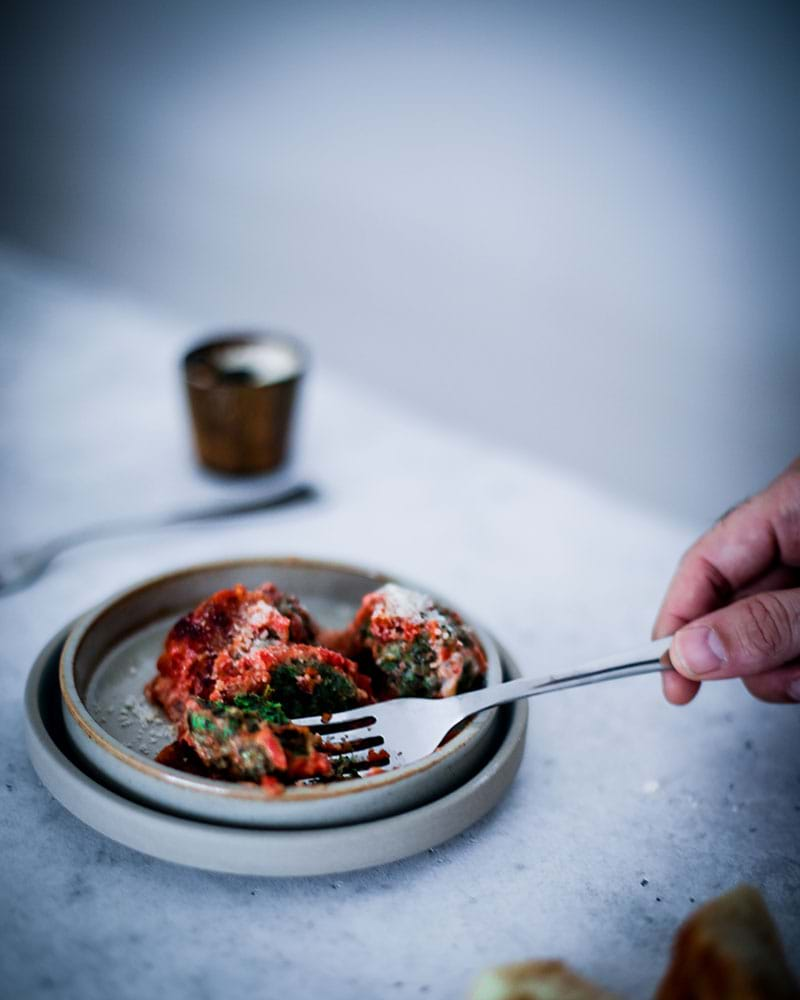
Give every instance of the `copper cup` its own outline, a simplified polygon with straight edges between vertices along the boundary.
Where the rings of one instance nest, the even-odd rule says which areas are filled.
[[[298,386],[307,368],[307,351],[297,340],[285,334],[267,333],[233,333],[206,340],[192,348],[184,357],[183,368],[192,419],[196,451],[202,463],[214,471],[240,475],[256,474],[278,468],[286,460],[290,445],[293,413]]]

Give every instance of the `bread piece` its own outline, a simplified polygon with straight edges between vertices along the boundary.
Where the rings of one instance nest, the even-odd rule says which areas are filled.
[[[750,886],[743,885],[699,908],[680,928],[673,944],[672,961],[656,995],[656,1000],[799,1000],[800,989],[786,962],[778,932],[759,892]]]
[[[484,971],[473,986],[470,1000],[619,1000],[616,996],[588,982],[574,973],[560,961],[532,961],[502,966]]]

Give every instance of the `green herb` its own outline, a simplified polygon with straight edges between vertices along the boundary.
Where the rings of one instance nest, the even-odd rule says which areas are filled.
[[[189,724],[191,729],[196,732],[209,731],[217,732],[217,725],[210,719],[199,713],[193,712],[189,714]]]
[[[354,760],[351,756],[343,755],[331,760],[333,771],[332,779],[341,780],[361,777]]]
[[[357,703],[357,689],[352,679],[347,675],[326,664],[297,661],[290,661],[279,666],[272,672],[270,694],[280,705],[289,718],[295,718],[333,712],[355,707]],[[309,667],[313,667],[319,673],[319,679],[311,692],[303,691],[297,680],[304,675]]]
[[[200,713],[194,712],[190,712],[188,719],[190,729],[194,732],[210,734],[221,739],[227,739],[234,735],[238,728],[238,724],[234,726],[229,721],[222,727],[218,726],[214,719],[208,717]],[[230,720],[238,723],[239,720]]]
[[[254,694],[240,694],[233,697],[233,705],[244,712],[255,714],[260,720],[275,724],[286,724],[290,719],[279,702],[270,700],[262,695]]]
[[[375,662],[379,669],[387,675],[399,696],[434,697],[437,691],[437,676],[431,666],[435,660],[435,654],[425,634],[421,632],[409,643],[398,641],[389,643],[375,650],[376,656]]]

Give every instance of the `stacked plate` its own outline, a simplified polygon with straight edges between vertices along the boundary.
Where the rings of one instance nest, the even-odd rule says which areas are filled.
[[[339,872],[393,861],[439,844],[478,820],[499,801],[519,768],[527,722],[525,701],[478,715],[428,758],[386,772],[334,783],[288,787],[281,796],[269,797],[257,786],[216,781],[176,771],[154,760],[159,750],[174,739],[174,727],[145,698],[144,685],[155,674],[155,663],[169,628],[177,619],[219,589],[241,583],[250,588],[270,579],[282,590],[296,594],[325,628],[339,628],[351,620],[363,596],[391,578],[352,567],[298,559],[254,559],[200,566],[142,583],[110,599],[56,636],[41,653],[30,674],[26,692],[27,735],[31,761],[45,785],[68,810],[100,832],[135,849],[163,859],[218,871],[275,876],[308,875]],[[488,685],[518,676],[515,666],[486,630],[470,618],[489,658]],[[452,603],[437,595],[436,600],[452,608]]]

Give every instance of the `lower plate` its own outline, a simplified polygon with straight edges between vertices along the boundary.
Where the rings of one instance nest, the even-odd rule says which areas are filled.
[[[129,847],[163,860],[219,872],[277,877],[331,874],[388,863],[410,856],[449,840],[489,812],[500,801],[518,770],[524,747],[528,713],[525,700],[500,709],[496,743],[478,772],[457,789],[428,804],[387,818],[334,828],[287,830],[242,828],[181,818],[134,802],[104,786],[77,763],[63,727],[58,672],[60,653],[69,631],[67,627],[42,650],[29,675],[25,695],[27,745],[33,767],[49,791],[70,812],[97,831]],[[503,668],[506,679],[520,674],[503,650]]]

